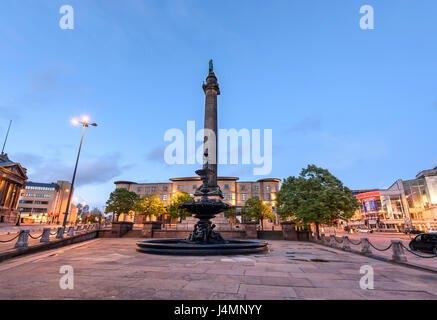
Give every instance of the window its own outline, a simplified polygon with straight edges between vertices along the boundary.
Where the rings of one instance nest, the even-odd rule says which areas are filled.
[[[142,187],[138,187],[137,190],[138,193],[141,193],[143,189]]]
[[[233,196],[232,198],[232,193],[231,193],[227,195],[227,200],[230,200],[228,201],[232,200]]]
[[[269,192],[271,191],[271,186],[266,186],[266,191]]]
[[[151,192],[154,193],[156,192],[156,187],[154,186],[152,187],[151,188]]]
[[[278,192],[278,186],[276,184],[275,188],[275,191]]]
[[[192,187],[193,190],[196,190],[197,188],[196,184],[195,186],[194,184]]]
[[[146,189],[146,193],[150,193],[150,187],[146,187],[145,191]]]
[[[163,195],[163,199],[161,200],[166,201],[167,201],[167,195]]]
[[[229,185],[227,184],[225,184],[224,187],[225,190],[229,190]]]
[[[259,197],[259,194],[258,193],[254,193],[253,196],[254,197]]]
[[[241,194],[241,200],[244,201],[246,200],[246,194]]]
[[[259,186],[255,185],[257,186],[254,186],[254,190],[257,191],[259,190]]]
[[[166,186],[164,186],[163,189],[163,191],[167,192],[168,191],[168,187]]]
[[[183,186],[182,185],[178,185],[177,189],[178,187],[178,191],[182,191],[183,190]]]
[[[266,194],[266,198],[269,202],[271,199],[271,194],[269,193]]]
[[[240,188],[241,191],[243,191],[247,188],[246,187],[245,185],[241,185]]]

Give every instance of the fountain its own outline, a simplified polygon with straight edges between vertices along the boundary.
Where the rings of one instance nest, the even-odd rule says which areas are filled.
[[[214,230],[215,226],[211,221],[216,215],[230,209],[230,205],[222,201],[224,197],[217,183],[217,97],[220,93],[216,77],[213,71],[212,59],[211,59],[207,83],[203,85],[206,97],[204,155],[203,168],[196,171],[203,183],[201,187],[197,189],[195,195],[198,201],[185,203],[179,207],[185,209],[199,219],[188,239],[159,239],[149,240],[137,243],[137,250],[144,253],[178,255],[232,255],[261,253],[267,250],[267,243],[262,241],[252,240],[229,239],[225,240],[220,234]],[[213,147],[214,154],[212,163],[209,162],[210,156],[208,150]],[[211,138],[210,132],[212,132],[215,139]]]

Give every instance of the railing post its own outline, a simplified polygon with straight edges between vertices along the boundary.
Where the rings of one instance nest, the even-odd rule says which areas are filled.
[[[361,250],[361,254],[365,255],[369,255],[372,254],[370,247],[369,239],[364,237],[365,238],[361,238],[362,246]]]
[[[393,239],[391,240],[393,253],[392,256],[392,260],[398,262],[407,262],[407,258],[404,251],[402,244],[402,241],[399,239]]]
[[[57,231],[56,239],[63,239],[64,237],[65,227],[59,227]]]
[[[82,227],[80,226],[79,225],[76,231],[77,234],[80,234],[81,232]]]
[[[44,228],[43,231],[42,238],[41,236],[40,242],[50,242],[50,233],[51,229],[49,228]]]
[[[335,248],[336,246],[336,242],[335,235],[331,234],[330,237],[330,246]]]
[[[321,233],[321,243],[324,245],[326,245],[326,237],[324,233]]]
[[[348,236],[344,235],[343,238],[343,250],[347,251],[351,251],[350,242]]]
[[[67,236],[71,237],[74,236],[74,226],[70,226],[68,230]]]
[[[21,249],[19,248],[24,248],[28,247],[28,239],[30,231],[31,230],[21,230],[19,236],[17,243],[15,244],[15,248]]]

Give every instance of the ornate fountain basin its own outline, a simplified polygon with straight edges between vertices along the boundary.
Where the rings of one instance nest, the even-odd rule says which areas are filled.
[[[151,254],[174,255],[200,256],[215,255],[229,255],[252,254],[260,254],[268,252],[267,242],[252,240],[227,239],[225,244],[197,244],[188,242],[184,239],[157,239],[155,240],[150,240],[137,243],[137,251]]]

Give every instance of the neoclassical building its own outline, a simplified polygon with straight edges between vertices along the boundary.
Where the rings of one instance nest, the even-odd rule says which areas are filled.
[[[224,201],[240,211],[248,199],[256,196],[272,207],[273,211],[276,216],[276,195],[279,190],[281,181],[280,179],[272,178],[263,179],[256,181],[239,181],[239,177],[218,177],[217,183],[225,197]],[[193,196],[196,190],[202,183],[199,177],[188,177],[184,178],[171,178],[170,182],[158,183],[139,183],[128,181],[115,181],[116,189],[123,188],[136,193],[141,197],[148,195],[155,194],[162,200],[169,204],[172,196],[178,192],[184,192]]]
[[[8,157],[7,154],[0,154],[0,223],[14,224],[17,222],[18,216],[17,206],[21,190],[27,179],[27,174],[26,169],[22,167],[19,163],[12,162]]]

